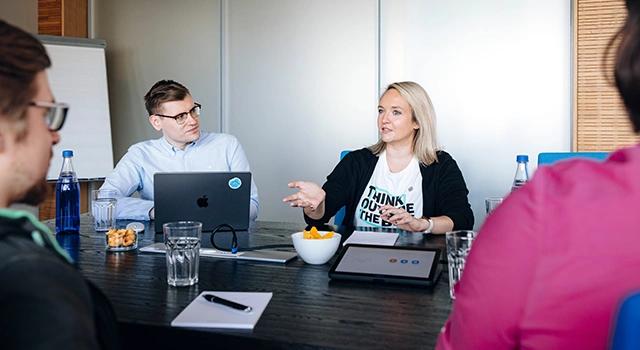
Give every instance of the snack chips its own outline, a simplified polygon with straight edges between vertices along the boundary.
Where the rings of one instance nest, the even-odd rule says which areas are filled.
[[[133,246],[136,242],[137,236],[134,230],[130,229],[110,229],[106,234],[107,240],[107,244],[109,248],[113,248],[128,247]]]
[[[328,239],[333,237],[334,236],[334,232],[332,231],[328,232],[323,235],[319,233],[315,226],[308,231],[304,230],[303,233],[303,238],[306,239]]]

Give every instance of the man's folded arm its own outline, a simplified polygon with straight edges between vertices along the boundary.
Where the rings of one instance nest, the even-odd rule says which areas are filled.
[[[116,219],[143,220],[150,220],[149,214],[154,205],[154,200],[129,197],[137,191],[141,191],[143,186],[141,173],[143,169],[136,165],[140,163],[135,161],[132,149],[130,149],[117,164],[115,168],[106,179],[101,189],[106,190],[114,190],[117,194]]]

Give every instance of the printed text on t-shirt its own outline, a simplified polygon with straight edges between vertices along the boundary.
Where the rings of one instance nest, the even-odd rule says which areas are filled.
[[[358,209],[358,215],[360,219],[372,225],[386,227],[393,226],[393,224],[381,219],[380,212],[380,207],[384,205],[390,205],[397,208],[401,208],[413,215],[414,211],[414,203],[406,203],[406,199],[407,195],[405,194],[395,196],[391,194],[386,190],[370,185],[367,190],[367,196],[360,202],[360,206]]]

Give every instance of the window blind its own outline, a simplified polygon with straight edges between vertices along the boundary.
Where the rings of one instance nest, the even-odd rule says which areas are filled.
[[[624,107],[613,82],[614,48],[609,52],[609,56],[604,60],[608,43],[622,25],[626,17],[626,9],[623,0],[574,0],[574,98],[573,149],[577,151],[611,151],[620,147],[637,143],[639,139],[633,132]]]

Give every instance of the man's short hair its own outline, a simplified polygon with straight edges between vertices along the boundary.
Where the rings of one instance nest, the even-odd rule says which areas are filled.
[[[34,81],[37,74],[51,66],[51,61],[40,41],[30,34],[0,19],[0,115],[17,120],[24,118],[26,107],[36,93],[36,88]]]
[[[188,89],[184,85],[172,80],[161,80],[154,84],[144,97],[146,109],[149,115],[157,114],[162,103],[173,101],[180,101],[185,99],[190,93]]]

